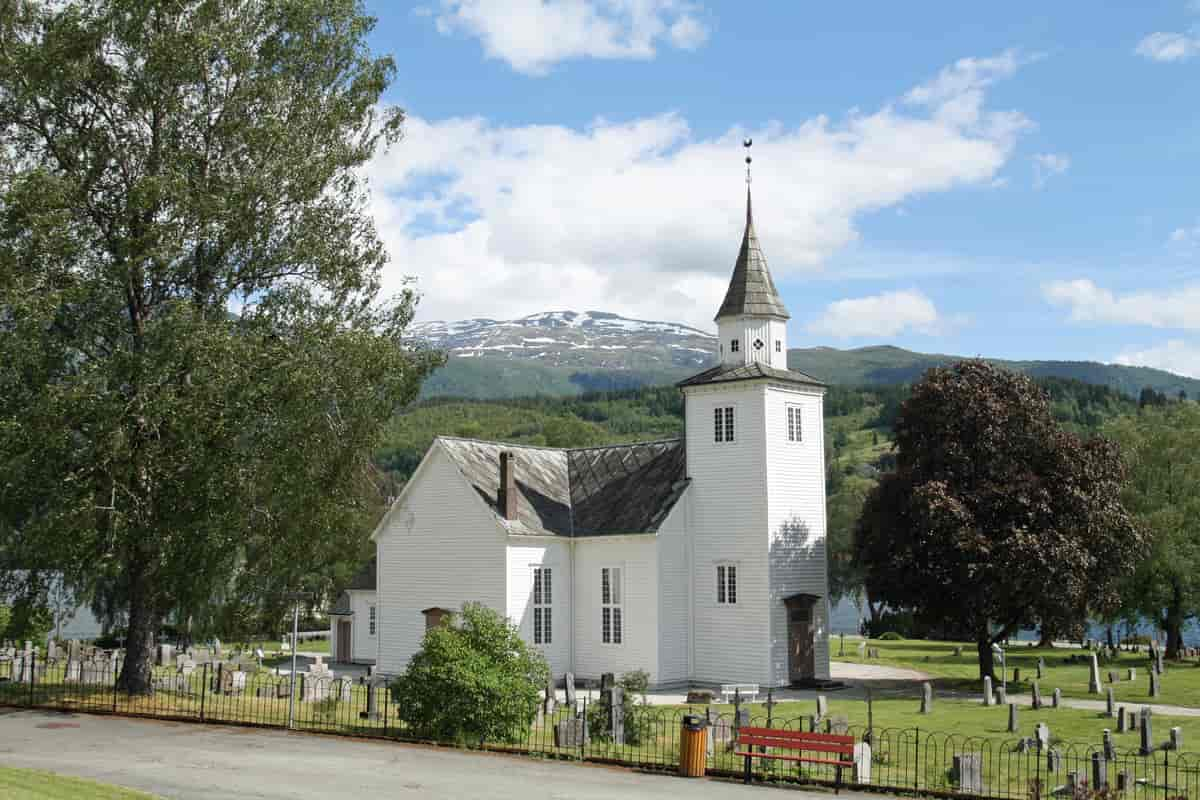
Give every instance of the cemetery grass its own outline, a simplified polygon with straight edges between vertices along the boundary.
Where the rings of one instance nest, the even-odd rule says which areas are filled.
[[[152,795],[124,788],[71,777],[60,776],[49,772],[11,768],[0,766],[0,797],[12,800],[152,800]]]
[[[1008,692],[1030,695],[1038,658],[1044,658],[1046,663],[1045,677],[1039,681],[1042,696],[1048,702],[1055,688],[1061,689],[1063,697],[1104,701],[1107,687],[1112,686],[1117,705],[1161,704],[1200,708],[1200,661],[1193,659],[1165,663],[1165,672],[1160,678],[1160,695],[1154,699],[1149,696],[1149,656],[1145,653],[1121,653],[1114,662],[1100,658],[1101,694],[1088,694],[1089,667],[1087,663],[1068,664],[1069,657],[1085,653],[1081,649],[1028,647],[1023,642],[1007,649]],[[892,666],[921,671],[931,676],[939,690],[981,695],[977,655],[973,644],[919,640],[869,640],[866,646],[879,651],[879,659],[867,659],[858,657],[858,644],[862,639],[846,637],[844,655],[835,655],[832,660],[850,663]],[[1107,681],[1109,669],[1116,671],[1120,680],[1111,684]],[[1136,678],[1132,682],[1127,679],[1128,668],[1136,668]],[[831,642],[832,652],[837,654],[841,647],[835,637]],[[1021,682],[1012,681],[1013,668],[1020,669]],[[953,656],[955,646],[964,648],[961,656]],[[999,677],[1000,664],[997,658],[996,669]]]

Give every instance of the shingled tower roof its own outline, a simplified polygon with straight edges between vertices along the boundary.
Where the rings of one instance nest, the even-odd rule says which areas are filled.
[[[727,293],[715,319],[743,315],[764,316],[788,320],[790,316],[777,292],[753,226],[750,190],[747,186],[746,225],[741,246]]]

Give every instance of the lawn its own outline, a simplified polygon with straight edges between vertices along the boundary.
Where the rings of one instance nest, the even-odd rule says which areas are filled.
[[[879,659],[860,658],[858,654],[859,639],[846,637],[844,652],[837,638],[830,642],[835,661],[897,666],[922,671],[934,677],[939,689],[979,693],[978,658],[973,644],[916,640],[887,641],[869,640],[868,647],[879,651]],[[1165,674],[1160,677],[1161,693],[1156,699],[1149,696],[1149,656],[1144,653],[1120,653],[1115,661],[1100,660],[1103,693],[1111,684],[1118,705],[1155,703],[1195,707],[1200,707],[1200,663],[1195,659],[1167,663]],[[1068,663],[1069,657],[1083,655],[1082,650],[1061,648],[1041,649],[1021,643],[1010,647],[1007,652],[1009,690],[1027,694],[1031,692],[1038,659],[1044,657],[1046,665],[1044,676],[1039,683],[1043,697],[1049,698],[1055,688],[1061,689],[1064,697],[1103,700],[1104,694],[1088,694],[1089,668],[1087,663]],[[1109,670],[1117,671],[1120,681],[1108,684]],[[1130,667],[1136,668],[1136,678],[1133,682],[1126,679]],[[1012,681],[1014,668],[1020,670],[1020,682]],[[960,656],[953,655],[956,645],[963,648]],[[1000,666],[997,658],[997,674]]]
[[[152,800],[152,795],[123,788],[41,771],[17,769],[0,766],[0,797],[10,800]]]

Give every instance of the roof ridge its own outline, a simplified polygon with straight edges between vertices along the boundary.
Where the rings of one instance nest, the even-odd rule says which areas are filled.
[[[684,441],[686,437],[680,436],[634,442],[615,443],[604,445],[595,445],[583,447],[559,447],[492,440],[487,440],[449,435],[436,434],[434,440],[444,440],[529,449],[541,450],[566,453],[592,450],[626,448],[649,445]]]

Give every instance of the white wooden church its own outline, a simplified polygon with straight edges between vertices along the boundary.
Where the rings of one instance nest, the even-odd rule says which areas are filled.
[[[829,678],[827,565],[822,383],[787,367],[787,312],[775,288],[753,226],[748,189],[745,231],[727,294],[715,318],[719,332],[719,365],[678,384],[686,397],[684,439],[584,449],[553,449],[447,437],[436,438],[406,487],[372,535],[377,549],[371,577],[341,603],[333,624],[339,659],[374,661],[381,672],[400,673],[420,645],[425,630],[468,601],[477,601],[507,615],[559,676],[569,670],[582,679],[643,668],[655,686],[754,682],[766,686],[804,685]]]

